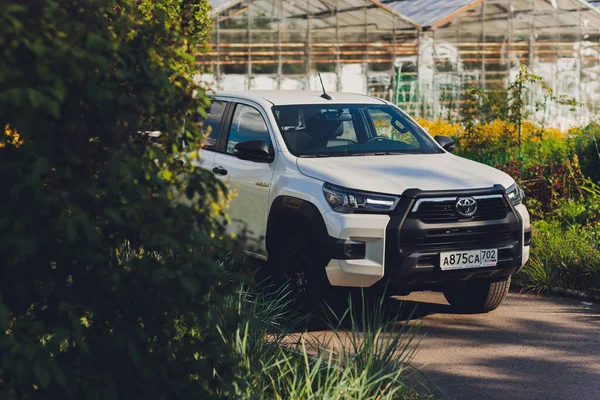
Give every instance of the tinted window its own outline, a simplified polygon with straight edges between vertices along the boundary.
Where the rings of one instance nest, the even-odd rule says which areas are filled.
[[[208,115],[204,120],[200,122],[201,129],[205,136],[205,140],[203,146],[204,149],[208,149],[210,150],[214,149],[219,132],[224,111],[227,103],[220,101],[213,101],[208,111]]]
[[[261,114],[255,108],[241,104],[237,104],[232,121],[227,146],[227,153],[233,153],[234,148],[237,143],[254,140],[263,140],[270,145],[271,141],[266,124]]]
[[[439,147],[427,133],[415,122],[405,114],[396,108],[388,105],[337,105],[333,106],[307,105],[274,106],[273,110],[280,130],[290,152],[298,156],[347,156],[367,154],[377,155],[398,154],[431,154],[442,153]]]

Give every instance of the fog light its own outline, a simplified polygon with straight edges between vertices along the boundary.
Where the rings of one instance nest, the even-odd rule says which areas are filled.
[[[366,249],[365,243],[360,241],[346,240],[338,240],[335,244],[335,246],[332,258],[337,259],[365,259]]]
[[[524,232],[524,246],[528,246],[531,244],[532,240],[532,233],[530,229],[529,229]]]

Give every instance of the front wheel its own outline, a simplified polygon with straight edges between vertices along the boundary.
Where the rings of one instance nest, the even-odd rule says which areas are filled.
[[[309,236],[302,232],[297,232],[288,235],[280,239],[278,247],[274,255],[273,259],[269,261],[269,268],[276,282],[289,285],[295,300],[298,305],[305,306],[316,306],[323,297],[330,289],[325,270],[325,265],[320,259],[318,252],[314,251],[316,247],[312,242]]]
[[[464,286],[460,287],[453,287],[448,289],[443,292],[446,299],[454,310],[464,313],[486,313],[496,309],[506,297],[508,293],[511,281],[511,276],[503,280],[491,282],[482,280],[469,282]]]

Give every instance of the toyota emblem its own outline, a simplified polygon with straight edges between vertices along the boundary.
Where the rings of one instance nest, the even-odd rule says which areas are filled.
[[[458,199],[455,205],[455,210],[458,216],[466,218],[470,218],[476,213],[477,209],[477,203],[475,199],[471,197],[463,197]]]

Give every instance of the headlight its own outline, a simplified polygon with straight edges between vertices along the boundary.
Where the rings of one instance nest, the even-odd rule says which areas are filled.
[[[524,191],[515,183],[511,187],[507,189],[507,195],[514,207],[515,206],[521,204],[524,199],[525,195]]]
[[[323,187],[323,192],[326,200],[333,210],[342,213],[362,212],[383,213],[391,211],[395,208],[400,199],[399,197],[358,191],[344,188],[325,183]]]

